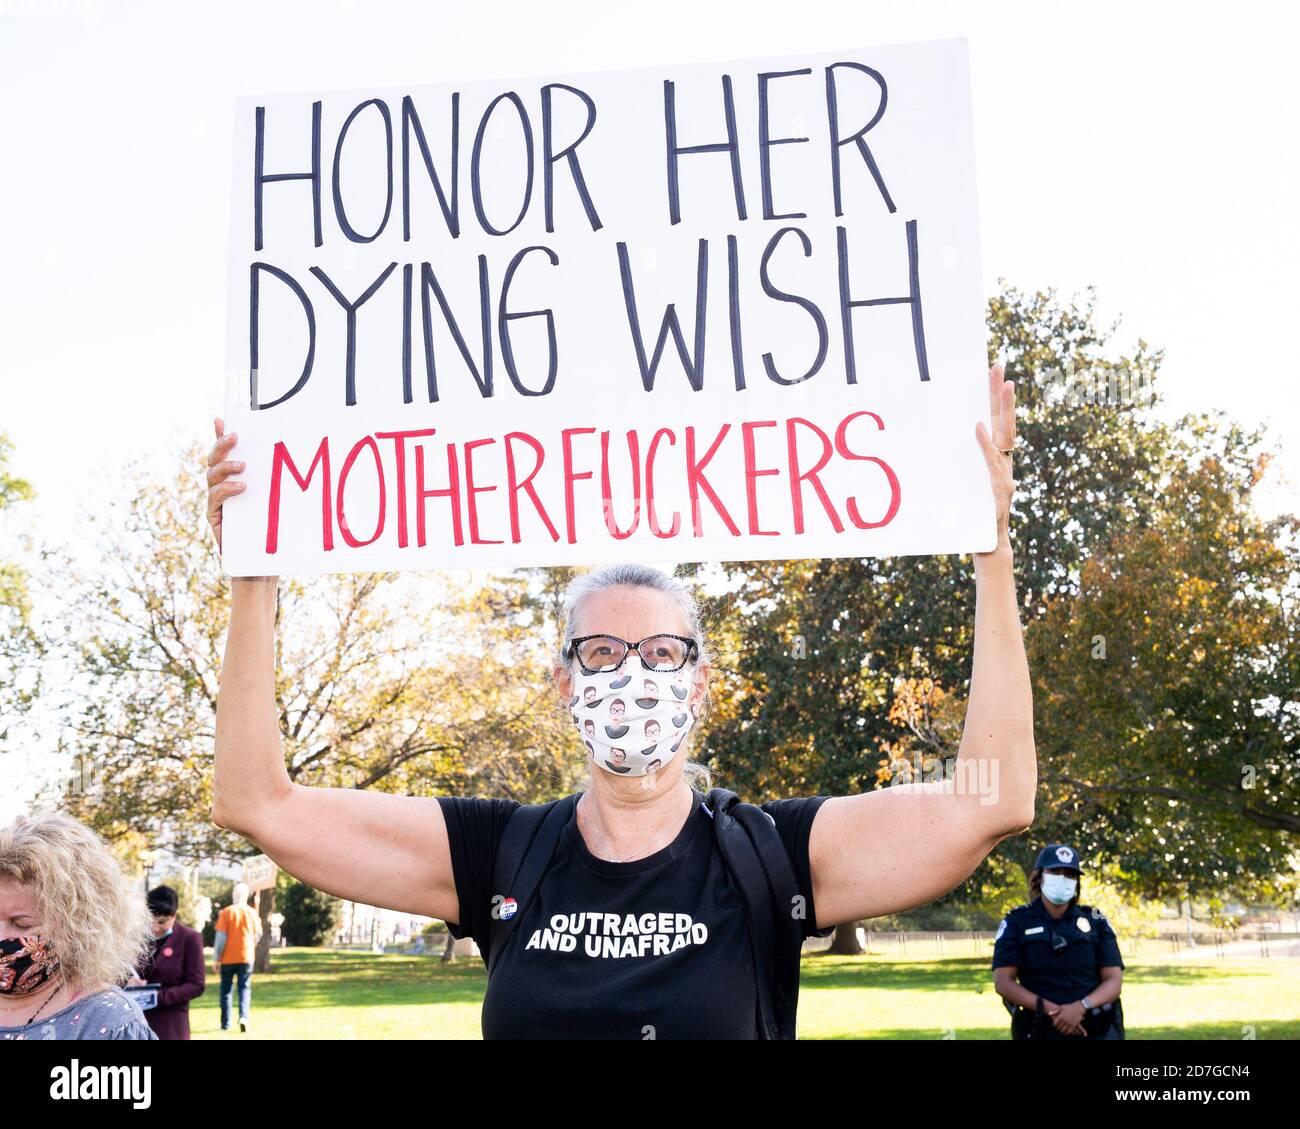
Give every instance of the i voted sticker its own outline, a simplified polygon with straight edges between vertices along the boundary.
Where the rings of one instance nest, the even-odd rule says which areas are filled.
[[[501,920],[509,920],[516,914],[518,907],[516,900],[511,897],[507,897],[501,902],[499,910],[499,916]]]

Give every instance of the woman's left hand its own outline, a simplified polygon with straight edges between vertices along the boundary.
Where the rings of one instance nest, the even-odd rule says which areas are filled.
[[[997,525],[997,549],[1010,549],[1009,530],[1009,513],[1014,487],[1011,455],[1001,453],[1012,448],[1015,441],[1015,383],[1004,379],[1004,370],[1002,364],[994,364],[989,371],[990,414],[992,423],[992,436],[981,420],[976,424],[976,435],[988,465],[996,505]]]
[[[1083,1025],[1083,1018],[1086,1010],[1081,1001],[1062,1005],[1052,1017],[1053,1026],[1063,1034],[1074,1035],[1086,1035],[1086,1031]]]

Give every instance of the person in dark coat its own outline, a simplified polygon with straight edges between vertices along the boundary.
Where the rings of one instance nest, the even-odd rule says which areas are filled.
[[[147,894],[147,904],[153,919],[154,949],[151,959],[141,965],[132,984],[158,983],[158,1005],[144,1012],[147,1021],[160,1040],[190,1040],[189,1001],[205,991],[205,964],[202,934],[176,921],[178,901],[176,892],[168,886],[159,886]]]

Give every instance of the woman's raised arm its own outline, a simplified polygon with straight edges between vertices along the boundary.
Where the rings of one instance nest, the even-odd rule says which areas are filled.
[[[286,770],[275,696],[275,651],[276,577],[233,577],[231,611],[217,705],[212,820],[250,840],[287,872],[313,887],[343,899],[458,922],[459,912],[444,818],[438,800],[348,789],[307,787],[293,783]],[[216,420],[217,441],[208,459],[208,517],[220,548],[222,503],[246,486],[234,478],[245,466],[230,458],[237,437]]]
[[[976,589],[975,641],[970,692],[955,774],[948,780],[892,786],[854,796],[832,797],[819,808],[808,841],[818,927],[904,911],[940,898],[967,878],[997,843],[1032,824],[1037,780],[1031,686],[1016,595],[1009,530],[1009,511],[1014,485],[1008,451],[1014,444],[1014,384],[1003,379],[1003,367],[995,364],[989,374],[993,436],[979,422],[975,433],[987,461],[997,506],[997,545],[991,552],[974,554]]]

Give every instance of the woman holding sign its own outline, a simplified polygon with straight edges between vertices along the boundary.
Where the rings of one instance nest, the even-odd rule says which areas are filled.
[[[935,900],[965,880],[997,843],[1031,824],[1036,783],[1031,692],[1014,585],[1009,527],[1015,389],[996,365],[989,373],[992,431],[976,425],[997,503],[997,548],[974,557],[977,592],[974,662],[959,761],[978,761],[999,784],[994,799],[958,789],[954,780],[898,786],[857,795],[782,799],[753,808],[718,788],[706,796],[691,786],[690,739],[708,693],[711,662],[694,597],[679,579],[641,565],[612,565],[578,577],[566,597],[564,640],[553,679],[592,771],[588,789],[548,805],[519,805],[507,799],[425,798],[295,785],[285,771],[274,692],[275,577],[236,578],[217,717],[213,820],[251,840],[296,878],[339,897],[443,919],[457,936],[473,936],[490,969],[482,1023],[485,1037],[684,1038],[793,1038],[800,942],[839,924],[902,911]],[[220,544],[222,503],[243,489],[233,436],[217,421],[217,441],[208,460],[209,518]]]

